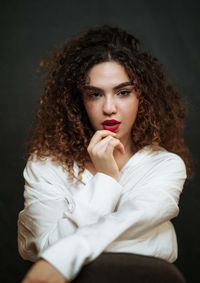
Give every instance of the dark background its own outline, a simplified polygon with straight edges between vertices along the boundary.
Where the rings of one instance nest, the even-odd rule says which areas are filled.
[[[199,1],[172,1],[138,0],[126,1],[108,0],[94,1],[90,0],[84,1],[52,1],[48,0],[24,1],[0,1],[0,20],[1,24],[0,49],[1,83],[0,81],[1,101],[0,117],[1,125],[1,147],[0,210],[1,237],[0,241],[1,263],[0,282],[19,282],[31,264],[20,259],[17,250],[17,215],[23,207],[23,177],[22,173],[25,165],[23,158],[24,149],[33,118],[36,101],[40,92],[40,76],[37,71],[39,61],[49,53],[51,49],[62,44],[68,37],[88,28],[102,24],[110,24],[122,27],[141,39],[145,47],[164,64],[167,73],[170,79],[181,93],[187,104],[188,112],[185,134],[185,138],[191,151],[196,168],[194,179],[186,186],[181,198],[180,206],[181,210],[178,218],[174,221],[177,233],[179,245],[179,258],[176,263],[179,268],[185,276],[189,283],[198,283],[200,279],[200,203],[199,177],[198,170],[200,157],[199,144],[199,114],[200,102],[199,85],[200,79],[199,72],[200,68],[199,47],[199,30],[200,26],[199,19]]]

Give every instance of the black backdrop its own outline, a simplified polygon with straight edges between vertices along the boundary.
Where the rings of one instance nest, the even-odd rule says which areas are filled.
[[[198,1],[174,0],[163,1],[133,0],[127,1],[107,0],[95,1],[91,0],[83,1],[58,1],[39,0],[31,1],[26,0],[10,1],[0,1],[0,11],[1,35],[0,39],[1,99],[0,119],[1,123],[1,146],[0,213],[1,237],[0,241],[1,263],[0,282],[19,282],[31,264],[19,258],[17,250],[16,233],[16,224],[18,212],[23,208],[23,181],[22,172],[25,165],[23,158],[24,147],[32,121],[36,101],[40,91],[40,78],[37,71],[38,63],[53,48],[61,45],[66,38],[90,27],[105,23],[120,26],[135,34],[144,44],[165,66],[170,79],[177,87],[188,104],[188,114],[185,134],[185,138],[191,150],[196,168],[196,173],[192,182],[186,186],[180,202],[181,211],[178,218],[174,221],[177,233],[179,245],[179,258],[176,263],[187,279],[189,283],[199,283],[200,267],[200,242],[199,238],[200,226],[200,198],[198,169],[200,157],[199,144],[199,111],[200,105],[199,84],[200,80],[199,73],[200,66],[199,51],[199,8]]]

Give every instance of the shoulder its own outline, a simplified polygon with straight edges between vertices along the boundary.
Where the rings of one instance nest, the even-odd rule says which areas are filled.
[[[186,168],[185,164],[183,160],[178,154],[171,152],[168,151],[164,148],[160,146],[158,147],[147,146],[141,150],[141,153],[143,157],[142,160],[143,165],[146,166],[153,171],[156,170],[157,172],[161,171],[167,174],[170,173],[176,174],[180,174],[186,177]]]
[[[68,174],[67,170],[64,170],[62,166],[55,162],[54,162],[52,157],[46,157],[42,159],[39,159],[36,155],[32,155],[28,160],[25,167],[23,174],[26,180],[30,180],[36,182],[43,182],[52,183],[56,181],[62,181],[66,182],[66,181]]]

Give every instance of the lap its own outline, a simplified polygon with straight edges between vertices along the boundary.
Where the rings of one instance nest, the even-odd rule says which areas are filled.
[[[119,282],[134,283],[186,283],[182,275],[175,265],[164,260],[157,258],[149,256],[137,255],[129,253],[102,253],[99,257],[92,262],[84,266],[79,274],[73,281],[73,283],[98,283],[102,282],[107,283],[117,283]]]

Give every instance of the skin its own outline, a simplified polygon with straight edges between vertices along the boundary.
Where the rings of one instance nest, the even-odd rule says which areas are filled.
[[[135,151],[134,145],[131,139],[131,131],[137,115],[138,107],[138,94],[133,89],[133,85],[125,86],[115,90],[113,88],[122,83],[130,81],[128,76],[123,66],[115,62],[106,62],[93,66],[88,73],[90,91],[83,91],[83,100],[88,116],[93,127],[96,131],[91,140],[87,149],[91,159],[91,163],[87,166],[95,172],[101,172],[108,175],[117,180],[118,179],[120,170]],[[39,259],[32,267],[23,280],[22,283],[63,283],[69,282],[64,278],[60,272],[56,270],[53,266],[43,259]],[[101,124],[105,119],[115,119],[121,122],[120,128],[115,133],[108,130],[104,130]],[[91,85],[102,89],[97,91],[91,90]]]
[[[96,65],[89,70],[88,74],[89,83],[83,93],[83,99],[84,105],[91,123],[96,132],[92,138],[88,148],[88,152],[91,158],[91,162],[88,167],[99,172],[109,175],[117,180],[119,176],[120,170],[131,156],[135,153],[135,148],[131,138],[131,131],[137,116],[138,108],[138,93],[134,90],[129,78],[123,66],[115,62],[105,62]],[[107,119],[114,119],[121,122],[120,128],[114,133],[108,130],[103,130],[102,122]],[[130,81],[129,85],[119,87],[117,90],[116,87]]]
[[[35,263],[26,275],[22,282],[23,283],[66,283],[70,282],[68,281],[63,277],[61,273],[56,270],[53,266],[46,261],[42,259],[40,259]]]

